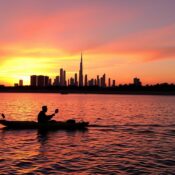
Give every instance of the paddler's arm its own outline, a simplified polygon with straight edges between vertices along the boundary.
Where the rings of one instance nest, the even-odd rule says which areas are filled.
[[[48,121],[52,119],[52,117],[53,117],[60,111],[57,109],[54,111],[56,112],[51,115],[47,115],[47,117]]]
[[[49,120],[53,118],[55,115],[55,113],[51,115],[47,115],[47,119]]]

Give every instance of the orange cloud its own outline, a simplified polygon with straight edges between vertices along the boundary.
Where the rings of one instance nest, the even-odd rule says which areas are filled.
[[[115,39],[109,43],[105,43],[103,46],[95,48],[91,51],[94,53],[112,54],[129,56],[131,59],[134,58],[133,61],[135,60],[142,61],[148,61],[162,59],[174,59],[175,57],[175,41],[173,37],[172,37],[175,30],[175,25],[169,25],[171,26],[167,26],[160,28],[152,29],[137,33],[133,33],[128,36],[124,37],[122,37],[119,39]]]

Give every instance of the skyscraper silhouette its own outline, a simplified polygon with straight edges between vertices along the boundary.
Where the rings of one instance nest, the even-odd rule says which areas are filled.
[[[60,72],[60,86],[64,86],[64,71],[61,67]]]
[[[79,77],[79,86],[82,87],[83,85],[83,63],[82,52],[81,55],[81,60],[80,64]]]
[[[97,86],[100,86],[100,79],[98,74],[97,77]]]
[[[114,88],[116,85],[116,83],[114,79],[112,85]]]
[[[112,79],[108,78],[108,87],[111,87],[111,80]]]
[[[30,78],[30,84],[32,87],[36,87],[38,84],[38,77],[36,75],[32,75]]]
[[[74,76],[75,82],[75,86],[79,86],[78,85],[77,73],[76,72]]]
[[[48,87],[49,85],[49,77],[47,76],[43,77],[45,78],[45,87]]]
[[[38,87],[44,87],[45,85],[45,76],[43,75],[39,75],[38,78]]]
[[[63,86],[66,86],[66,82],[67,84],[66,79],[66,71],[64,69],[64,77],[63,82]]]
[[[88,86],[88,77],[86,73],[85,78],[85,86]]]

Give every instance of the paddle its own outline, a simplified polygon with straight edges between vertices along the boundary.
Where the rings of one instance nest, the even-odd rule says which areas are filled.
[[[56,115],[59,111],[57,108],[55,111],[55,113]]]
[[[3,119],[5,119],[5,115],[3,113],[1,114]]]
[[[50,116],[50,119],[54,116],[59,112],[59,109],[55,109],[55,113]]]

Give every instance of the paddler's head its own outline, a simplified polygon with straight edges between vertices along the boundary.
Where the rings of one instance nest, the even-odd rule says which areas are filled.
[[[42,106],[42,110],[43,112],[47,112],[47,106]]]

